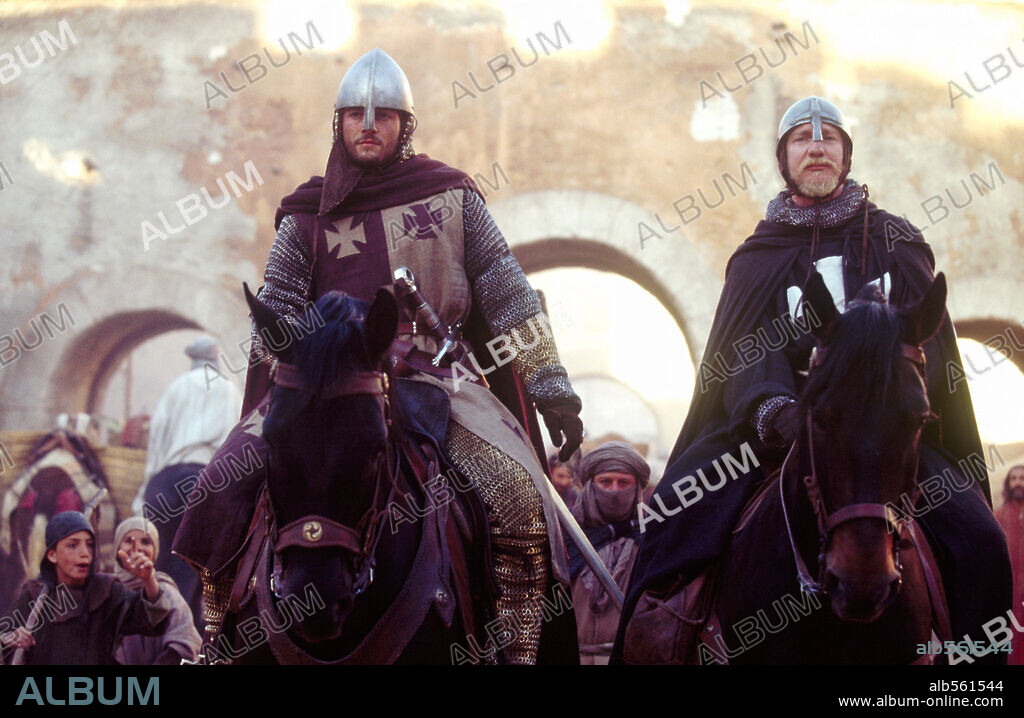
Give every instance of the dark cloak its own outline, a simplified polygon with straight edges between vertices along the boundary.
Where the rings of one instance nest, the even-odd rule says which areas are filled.
[[[779,464],[782,454],[763,445],[747,422],[757,404],[768,395],[795,393],[792,367],[784,349],[767,353],[766,358],[730,376],[713,376],[703,367],[742,367],[735,344],[762,324],[765,308],[775,306],[796,272],[801,276],[809,261],[811,228],[762,220],[728,261],[725,278],[688,414],[668,461],[667,468],[648,505],[663,513],[654,502],[658,496],[669,512],[683,507],[671,484],[692,474],[728,453],[738,458],[740,445],[747,440],[760,461]],[[716,492],[706,492],[700,500],[660,522],[647,520],[627,595],[612,661],[620,659],[624,628],[641,593],[681,574],[691,579],[726,551],[732,526],[744,504],[764,477],[756,467]],[[940,420],[929,426],[923,439],[957,462],[971,455],[983,456],[967,383],[961,380],[951,393],[946,372],[950,363],[964,371],[948,311],[938,334],[924,345],[927,359],[929,399]],[[860,285],[888,270],[893,278],[892,304],[901,305],[920,298],[934,277],[935,257],[919,231],[910,223],[867,202],[869,264]],[[859,258],[865,213],[861,211],[845,223],[821,230],[819,247],[843,246],[848,299],[856,295],[849,285]],[[992,500],[986,477],[976,477],[990,506]],[[726,411],[726,393],[734,410]],[[807,335],[805,354],[814,340]],[[833,253],[820,250],[815,258]]]

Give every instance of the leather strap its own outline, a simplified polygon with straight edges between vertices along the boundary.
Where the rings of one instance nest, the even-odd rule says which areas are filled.
[[[410,376],[418,372],[444,379],[453,380],[453,372],[448,356],[443,359],[440,366],[434,366],[432,362],[433,356],[421,350],[410,342],[396,339],[392,344],[392,367],[396,375],[402,377]],[[461,363],[462,368],[469,372],[472,377],[468,376],[463,372],[459,372],[460,380],[475,383],[483,387],[488,388],[486,380],[478,375],[471,363]]]
[[[256,510],[251,522],[244,543],[244,553],[238,565],[229,600],[227,611],[233,613],[237,613],[245,602],[245,597],[251,581],[254,577],[254,570],[269,531],[268,496],[265,483],[260,492]]]
[[[324,661],[311,656],[294,643],[286,632],[268,631],[268,645],[280,664],[308,665],[362,665],[395,663],[421,625],[430,607],[444,589],[439,579],[440,549],[438,542],[437,512],[431,512],[425,517],[420,545],[409,572],[395,600],[352,652],[336,660]],[[260,561],[262,575],[256,585],[257,604],[260,611],[276,611],[269,589],[270,550],[267,541]]]
[[[875,503],[859,503],[845,506],[828,515],[825,521],[825,531],[830,531],[837,526],[848,521],[861,518],[879,518],[885,520],[891,528],[893,533],[899,535],[899,518],[891,506]]]
[[[919,527],[916,518],[906,523],[910,538],[916,548],[928,590],[933,613],[934,628],[941,642],[952,640],[952,632],[948,607],[941,578],[936,560],[926,537]]]
[[[386,396],[387,388],[387,382],[386,375],[381,372],[372,371],[350,372],[341,380],[325,388],[318,396],[322,399],[328,399],[343,396],[363,394]],[[272,378],[274,384],[283,388],[311,391],[306,385],[305,381],[298,369],[294,365],[277,361]]]
[[[310,515],[290,523],[278,531],[273,550],[277,553],[288,547],[312,548],[329,547],[340,547],[356,554],[362,554],[364,548],[359,534],[353,529],[322,516]]]

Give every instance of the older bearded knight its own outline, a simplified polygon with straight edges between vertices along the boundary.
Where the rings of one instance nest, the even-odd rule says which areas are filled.
[[[723,554],[741,509],[767,473],[757,467],[778,465],[799,431],[800,415],[796,404],[815,339],[809,331],[799,331],[800,312],[801,287],[814,268],[821,274],[839,312],[869,283],[875,284],[894,306],[906,306],[919,299],[932,282],[935,263],[932,251],[917,228],[868,202],[867,186],[848,178],[854,144],[840,109],[830,102],[812,95],[793,104],[780,121],[776,151],[778,166],[787,188],[768,204],[766,217],[731,257],[690,409],[652,503],[663,515],[644,521],[639,555],[623,613],[615,656],[630,661],[631,651],[624,638],[635,605],[644,592],[679,581],[691,581]],[[938,420],[926,428],[920,444],[919,480],[939,477],[949,498],[930,509],[919,519],[934,544],[945,584],[955,639],[986,640],[982,625],[1007,611],[1011,587],[1006,542],[992,514],[983,454],[966,382],[947,382],[947,375],[964,376],[952,323],[947,315],[937,335],[922,346],[927,356],[929,402]],[[757,465],[721,490],[704,492],[700,500],[684,505],[672,487],[683,476],[713,475],[713,462],[728,453],[736,456],[747,443],[758,457]],[[989,654],[976,662],[1001,662],[1006,654]]]

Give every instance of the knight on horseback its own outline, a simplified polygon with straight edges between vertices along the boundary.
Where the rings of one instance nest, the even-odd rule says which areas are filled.
[[[404,268],[440,323],[431,321],[401,296],[398,335],[392,347],[391,370],[425,388],[443,392],[449,406],[440,441],[450,463],[470,480],[486,506],[496,587],[495,614],[520,627],[505,652],[507,662],[528,664],[537,661],[542,628],[537,601],[556,584],[569,587],[567,559],[555,510],[541,499],[540,487],[547,481],[537,451],[542,449],[532,408],[535,404],[563,457],[568,458],[582,442],[581,404],[561,364],[538,298],[492,219],[473,180],[464,173],[412,150],[412,138],[417,125],[409,82],[397,62],[377,48],[357,60],[343,77],[335,103],[333,144],[324,177],[313,177],[282,200],[275,219],[276,235],[258,297],[265,306],[294,323],[314,302],[335,289],[370,303],[380,287],[392,288],[397,270]],[[240,511],[238,520],[227,520],[221,509],[237,504],[254,508],[262,473],[255,469],[189,509],[173,548],[203,576],[208,630],[219,626],[227,606],[239,552],[252,511]],[[241,423],[219,452],[226,455],[260,434],[275,356],[253,324],[253,346]],[[566,657],[576,649],[566,645]]]
[[[758,487],[782,464],[787,451],[809,423],[798,400],[806,383],[811,352],[820,341],[820,318],[803,312],[802,290],[811,275],[820,274],[838,312],[843,314],[866,285],[872,284],[894,308],[917,303],[933,283],[934,254],[916,227],[868,201],[868,187],[849,178],[854,140],[838,106],[814,95],[796,102],[785,113],[778,127],[776,157],[786,188],[768,204],[766,218],[732,255],[690,407],[664,475],[649,505],[656,513],[641,511],[643,537],[619,627],[613,661],[633,663],[687,661],[709,604],[703,589],[711,567],[725,554],[740,514]],[[953,476],[966,490],[949,490],[945,500],[911,506],[933,546],[945,585],[954,637],[985,638],[982,625],[1007,611],[1011,588],[1006,542],[991,512],[991,498],[986,473],[976,469],[984,458],[967,385],[947,382],[949,366],[964,372],[952,323],[946,313],[935,336],[922,338],[927,370],[927,397],[936,420],[924,428],[920,444],[917,478]],[[686,646],[653,646],[636,620],[656,597],[676,596],[680,607],[694,611]],[[743,453],[753,451],[743,473],[714,488],[706,477],[714,476],[724,457]],[[1006,656],[994,652],[977,662],[1002,662]]]

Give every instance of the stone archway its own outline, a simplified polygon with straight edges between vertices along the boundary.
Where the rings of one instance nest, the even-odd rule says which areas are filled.
[[[43,430],[51,427],[55,415],[62,412],[88,412],[96,407],[113,373],[123,357],[145,341],[166,332],[182,329],[200,329],[215,337],[230,357],[233,347],[249,337],[248,309],[239,291],[232,292],[217,284],[174,272],[140,267],[133,271],[128,291],[99,271],[80,274],[75,282],[64,286],[47,299],[46,309],[65,304],[73,320],[73,326],[23,356],[4,371],[0,388],[0,428],[16,430]]]
[[[604,194],[575,190],[549,190],[523,194],[496,203],[489,209],[525,273],[563,266],[578,266],[618,273],[642,286],[662,303],[676,321],[685,338],[694,364],[698,363],[702,355],[722,286],[722,280],[688,240],[650,242],[641,251],[637,224],[653,222],[651,212],[634,203]]]
[[[1024,374],[1024,327],[1015,320],[985,318],[959,320],[954,323],[958,338],[971,339],[985,345],[994,351],[1002,351],[1019,370]]]

